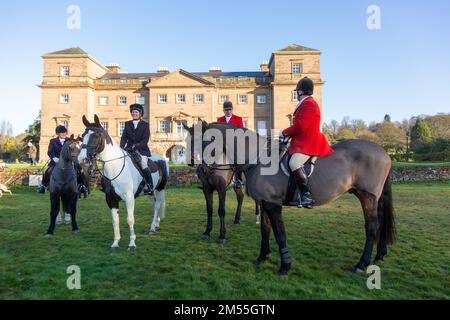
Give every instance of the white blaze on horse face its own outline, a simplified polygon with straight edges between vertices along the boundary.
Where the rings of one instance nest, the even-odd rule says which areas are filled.
[[[78,160],[81,164],[87,157],[87,150],[86,148],[82,148],[80,154],[78,156]],[[94,132],[90,130],[89,130],[87,134],[84,136],[83,140],[83,144],[86,145],[87,145],[91,134]]]

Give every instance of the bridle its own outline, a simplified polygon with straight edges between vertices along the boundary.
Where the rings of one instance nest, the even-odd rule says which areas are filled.
[[[111,159],[106,160],[98,159],[98,154],[102,152],[104,148],[105,141],[106,139],[100,134],[101,138],[99,140],[101,141],[97,145],[89,144],[82,144],[80,149],[86,149],[88,164],[92,164],[94,166],[93,173],[99,172],[102,178],[106,179],[110,183],[118,178],[122,173],[125,168],[126,163],[126,159],[129,155],[121,149],[123,155],[119,157]],[[118,174],[113,178],[106,177],[104,174],[104,164],[122,159],[123,159],[122,167]],[[98,162],[102,163],[103,171],[98,168]],[[89,147],[95,150],[94,154],[89,152]],[[101,146],[103,143],[103,147]]]

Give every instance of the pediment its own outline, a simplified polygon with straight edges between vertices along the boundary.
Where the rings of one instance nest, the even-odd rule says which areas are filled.
[[[151,88],[162,87],[195,87],[214,86],[214,83],[211,82],[193,74],[179,68],[178,70],[163,76],[156,78],[152,78],[151,82],[146,86]]]

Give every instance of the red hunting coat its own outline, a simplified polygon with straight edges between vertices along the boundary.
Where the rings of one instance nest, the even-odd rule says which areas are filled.
[[[244,126],[242,118],[238,116],[233,114],[231,118],[230,119],[229,123],[243,128]],[[217,122],[227,123],[225,116],[217,118]]]
[[[334,152],[327,140],[320,130],[321,120],[321,115],[319,107],[315,100],[311,97],[307,97],[301,104],[294,113],[293,125],[282,132],[283,136],[288,136],[292,138],[289,153],[291,154],[296,153],[300,153],[313,156],[325,156]]]

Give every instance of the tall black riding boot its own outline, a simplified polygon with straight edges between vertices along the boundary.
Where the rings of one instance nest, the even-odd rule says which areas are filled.
[[[314,202],[312,198],[312,196],[308,186],[307,187],[308,178],[303,166],[300,167],[300,168],[294,171],[293,172],[294,178],[300,191],[300,193],[298,199],[297,207],[300,208],[304,207],[309,209],[313,208]]]
[[[154,189],[151,172],[149,168],[145,168],[144,170],[143,168],[144,177],[146,184],[146,185],[143,191],[145,195],[153,195],[154,191]]]

